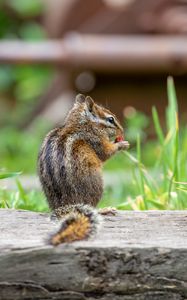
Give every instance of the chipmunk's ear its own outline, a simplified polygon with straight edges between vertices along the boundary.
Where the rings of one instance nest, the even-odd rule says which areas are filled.
[[[87,96],[86,99],[86,104],[88,108],[89,111],[91,112],[93,108],[94,102],[94,100],[89,96]]]
[[[85,100],[86,100],[84,95],[82,94],[78,94],[76,97],[75,101],[76,103],[80,103],[80,104],[85,102]]]

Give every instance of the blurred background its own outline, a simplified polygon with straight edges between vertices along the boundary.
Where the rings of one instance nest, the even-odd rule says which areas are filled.
[[[0,0],[0,7],[0,170],[0,207],[12,207],[44,211],[48,209],[37,179],[37,155],[42,139],[50,129],[62,123],[67,111],[71,106],[77,93],[88,94],[117,114],[124,126],[126,139],[132,144],[129,153],[120,153],[110,160],[104,168],[104,175],[106,188],[100,206],[112,205],[122,209],[185,209],[187,205],[186,197],[187,165],[186,157],[187,141],[186,119],[187,115],[187,2],[183,0],[94,0],[26,0]],[[172,78],[167,82],[168,74],[174,77],[177,94],[176,100]],[[179,108],[180,132],[178,126],[178,107]]]

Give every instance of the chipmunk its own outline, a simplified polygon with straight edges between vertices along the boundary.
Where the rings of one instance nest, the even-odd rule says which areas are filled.
[[[57,218],[62,219],[62,223],[59,231],[51,236],[49,242],[53,245],[57,245],[66,242],[71,242],[88,238],[97,231],[99,220],[97,211],[95,208],[102,196],[103,190],[102,169],[103,163],[118,151],[129,148],[129,143],[123,140],[123,129],[115,115],[107,109],[95,103],[91,97],[79,94],[76,99],[72,109],[69,112],[62,127],[56,128],[49,132],[45,138],[40,150],[38,160],[38,170],[40,181],[50,207]]]

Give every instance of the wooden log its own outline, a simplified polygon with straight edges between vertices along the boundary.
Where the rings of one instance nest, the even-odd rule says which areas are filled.
[[[187,39],[183,36],[134,36],[124,36],[90,35],[69,34],[62,40],[53,40],[38,42],[10,41],[2,41],[0,44],[0,63],[15,63],[19,64],[30,63],[51,63],[59,65],[66,68],[70,68],[74,70],[91,69],[95,71],[128,72],[155,72],[159,73],[163,72],[178,73],[187,72]]]
[[[104,300],[111,299],[123,300],[155,299],[172,300],[187,299],[187,211],[160,211],[138,212],[117,212],[116,216],[106,217],[96,237],[89,240],[67,245],[62,245],[55,248],[46,244],[49,233],[54,231],[58,227],[57,223],[50,221],[49,216],[45,214],[32,212],[0,209],[0,230],[1,234],[0,245],[0,299],[12,300],[19,299],[77,299],[91,300],[95,299]]]

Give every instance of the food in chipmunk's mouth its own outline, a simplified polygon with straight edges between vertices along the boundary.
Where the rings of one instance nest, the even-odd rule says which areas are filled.
[[[122,136],[117,136],[115,140],[115,143],[119,142],[124,141],[124,137]]]
[[[130,146],[130,145],[128,141],[124,140],[124,137],[122,136],[117,136],[114,142],[114,143],[118,143],[123,142],[125,145],[127,150]]]

